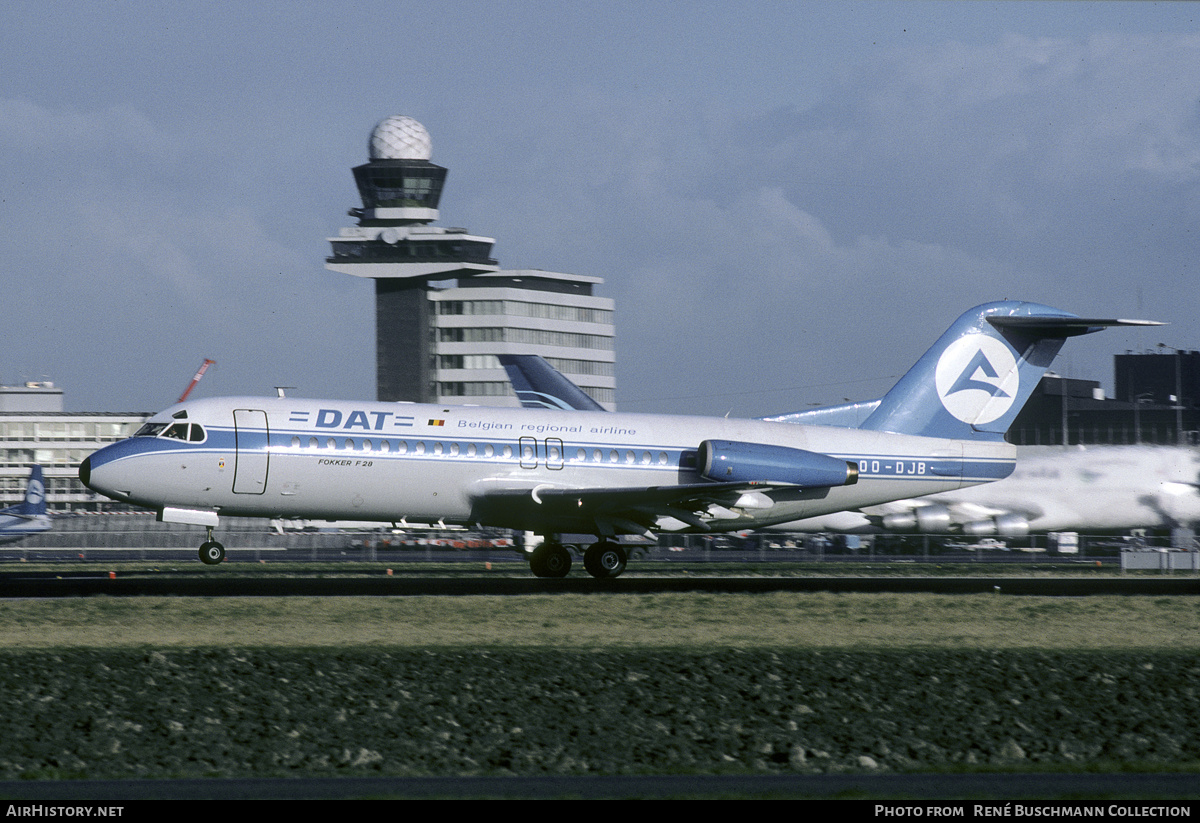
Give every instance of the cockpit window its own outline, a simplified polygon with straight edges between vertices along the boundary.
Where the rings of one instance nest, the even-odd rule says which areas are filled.
[[[181,422],[169,423],[149,423],[139,429],[135,436],[157,436],[191,442],[203,442],[207,437],[204,429],[200,424]]]
[[[166,430],[162,432],[161,436],[181,440],[188,440],[188,434],[189,424],[185,423],[172,423]]]

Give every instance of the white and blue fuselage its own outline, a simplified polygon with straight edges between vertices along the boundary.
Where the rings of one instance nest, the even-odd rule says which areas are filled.
[[[750,506],[730,506],[704,530],[737,530],[988,482],[1011,473],[1016,451],[1004,442],[960,441],[877,432],[732,419],[380,403],[372,404],[286,398],[239,397],[198,400],[174,406],[154,416],[142,434],[97,451],[85,464],[85,482],[108,495],[144,507],[212,511],[226,515],[435,522],[542,530],[542,522],[515,523],[478,505],[493,492],[562,490],[630,489],[706,483],[695,462],[701,441],[720,439],[819,452],[858,466],[855,484],[813,489],[763,489]],[[592,523],[581,523],[576,531],[593,532]]]

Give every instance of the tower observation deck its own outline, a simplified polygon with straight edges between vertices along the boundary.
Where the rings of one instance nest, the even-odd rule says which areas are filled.
[[[448,170],[431,162],[431,140],[425,127],[408,116],[392,116],[376,124],[369,141],[369,162],[352,170],[363,205],[348,210],[358,225],[343,228],[331,241],[332,253],[325,262],[328,270],[375,280],[377,395],[378,400],[519,406],[496,355],[504,353],[540,354],[606,407],[615,407],[613,300],[593,295],[593,287],[603,282],[600,278],[532,270],[503,271],[491,255],[494,239],[470,234],[466,229],[434,227]]]

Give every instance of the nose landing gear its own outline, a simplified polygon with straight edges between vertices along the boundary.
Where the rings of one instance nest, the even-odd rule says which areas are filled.
[[[207,539],[199,548],[199,558],[205,565],[216,565],[222,562],[226,556],[225,547],[219,542],[213,540],[213,530],[211,526],[207,528]]]

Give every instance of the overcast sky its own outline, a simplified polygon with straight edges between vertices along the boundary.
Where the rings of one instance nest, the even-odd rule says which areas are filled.
[[[1059,370],[1111,386],[1111,354],[1157,345],[1200,350],[1197,285],[1200,219],[1200,5],[1189,3],[1082,3],[496,2],[76,3],[18,0],[6,4],[0,36],[0,255],[6,339],[0,354],[0,383],[50,379],[64,388],[70,410],[153,411],[174,401],[204,357],[218,360],[196,394],[271,394],[277,384],[309,397],[374,398],[374,327],[372,282],[324,270],[329,244],[359,201],[350,168],[366,161],[367,137],[378,120],[397,113],[418,118],[433,136],[433,161],[450,169],[439,223],[496,238],[494,253],[504,268],[537,268],[603,277],[600,293],[617,301],[619,409],[756,416],[881,395],[962,310],[991,299],[1029,299],[1090,316],[1141,317],[1171,322],[1167,329],[1108,332],[1067,343]]]

